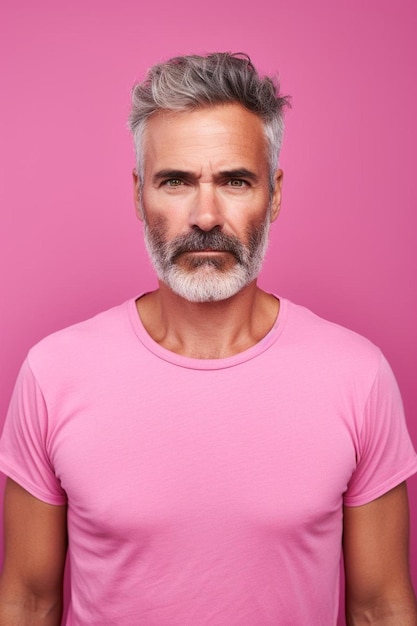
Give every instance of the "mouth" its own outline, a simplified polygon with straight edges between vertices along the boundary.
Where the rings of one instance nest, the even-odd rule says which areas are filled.
[[[225,271],[231,267],[231,257],[234,261],[233,264],[237,262],[234,256],[230,251],[224,250],[215,250],[208,248],[209,249],[197,250],[189,250],[181,252],[181,254],[177,255],[173,262],[183,266],[191,270],[206,269],[212,268],[221,271]]]
[[[226,254],[234,256],[232,251],[226,250],[217,249],[209,248],[203,248],[205,249],[185,250],[181,250],[175,255],[174,260],[178,259],[183,256],[202,257],[208,258]]]
[[[209,249],[193,250],[187,251],[186,253],[193,254],[202,255],[200,254],[207,255],[211,255],[231,253],[230,251],[226,250],[218,250],[207,248]]]

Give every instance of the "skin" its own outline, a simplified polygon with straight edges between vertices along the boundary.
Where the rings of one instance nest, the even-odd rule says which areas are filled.
[[[4,564],[0,582],[0,626],[59,626],[62,612],[62,591],[64,570],[67,547],[66,506],[53,506],[40,501],[12,480],[7,479],[4,504],[4,543],[5,547]]]
[[[265,141],[259,119],[237,105],[228,105],[179,114],[166,113],[153,116],[149,123],[146,136],[144,185],[139,199],[139,184],[134,174],[135,203],[139,217],[143,219],[144,210],[149,226],[164,221],[168,240],[196,226],[206,231],[216,227],[246,242],[248,227],[267,219],[274,221],[278,215],[281,201],[282,171],[276,171],[274,190],[270,198]],[[343,544],[346,579],[347,623],[351,626],[370,624],[385,626],[417,626],[417,612],[408,569],[408,505],[405,484],[401,485],[365,506],[345,508]],[[0,582],[0,626],[59,626],[61,617],[63,576],[67,543],[65,507],[48,505],[38,500],[12,481],[8,480],[5,498],[5,563]],[[158,290],[138,300],[138,311],[149,334],[164,347],[177,353],[199,358],[218,358],[233,355],[255,344],[269,331],[278,313],[279,301],[258,288],[254,280],[238,293],[225,301],[210,303],[191,303],[176,295],[161,282]],[[197,254],[217,254],[226,268],[235,262],[229,253],[205,251]],[[185,255],[179,262],[188,267]]]
[[[218,227],[226,234],[235,236],[247,244],[247,229],[267,219],[273,221],[277,218],[281,204],[282,170],[275,173],[273,194],[270,195],[266,143],[260,119],[239,105],[227,104],[184,113],[158,113],[149,120],[145,140],[145,163],[143,188],[140,194],[138,179],[134,173],[135,201],[139,218],[143,219],[145,213],[149,228],[160,222],[165,223],[167,240],[188,232],[195,226],[206,231]],[[145,327],[153,339],[169,350],[197,358],[217,358],[230,356],[248,348],[256,343],[270,330],[277,316],[279,304],[275,298],[259,289],[254,280],[231,299],[214,303],[191,303],[178,296],[160,281],[159,290],[143,297],[138,302],[138,310]],[[188,255],[209,254],[220,257],[225,268],[232,267],[235,261],[230,253],[206,251],[202,253],[188,253],[177,261],[186,267]]]
[[[410,580],[408,559],[409,519],[406,484],[402,483],[381,497],[363,506],[355,507],[344,507],[344,533],[343,544],[346,582],[346,617],[348,626],[359,626],[369,624],[393,626],[417,626],[417,613],[415,597]]]

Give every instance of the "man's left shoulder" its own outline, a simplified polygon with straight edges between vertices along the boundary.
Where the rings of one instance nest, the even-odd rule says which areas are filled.
[[[366,368],[378,368],[382,357],[381,349],[370,340],[359,333],[336,322],[331,321],[300,305],[288,301],[288,316],[287,325],[300,344],[304,344],[306,349],[320,356],[320,361],[341,361],[359,365]]]

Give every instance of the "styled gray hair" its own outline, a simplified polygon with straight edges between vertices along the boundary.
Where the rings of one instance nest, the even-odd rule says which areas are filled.
[[[278,82],[269,77],[261,77],[246,54],[221,52],[201,56],[195,55],[175,57],[163,63],[154,65],[148,72],[145,80],[134,85],[132,92],[132,106],[128,125],[133,135],[136,155],[136,167],[139,178],[143,183],[144,166],[143,161],[143,142],[145,129],[148,118],[156,112],[161,110],[181,112],[226,103],[238,103],[255,114],[263,121],[265,135],[267,139],[271,189],[278,162],[284,128],[283,113],[289,102],[288,98],[280,95]]]

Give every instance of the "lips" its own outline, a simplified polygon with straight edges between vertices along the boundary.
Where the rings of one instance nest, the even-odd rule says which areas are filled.
[[[213,248],[205,248],[202,250],[187,250],[192,254],[220,254],[223,252],[230,252],[230,250],[213,250]]]
[[[206,259],[213,258],[217,257],[218,258],[226,254],[231,255],[237,260],[239,259],[234,252],[229,250],[219,249],[206,248],[198,249],[179,249],[171,258],[174,263],[178,258],[184,256],[188,256],[196,258]]]
[[[196,230],[186,235],[181,236],[173,240],[168,244],[170,249],[170,257],[173,262],[180,256],[187,253],[192,253],[210,256],[214,256],[220,253],[231,253],[240,264],[244,253],[243,245],[237,238],[226,235],[215,229],[208,232]]]

